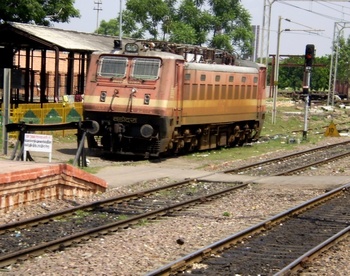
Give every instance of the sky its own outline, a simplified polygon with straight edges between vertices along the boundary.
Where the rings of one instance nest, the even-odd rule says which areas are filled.
[[[269,54],[276,54],[277,50],[278,30],[279,21],[281,21],[279,55],[304,55],[306,44],[314,44],[316,49],[316,56],[330,55],[332,52],[332,43],[334,36],[335,24],[339,30],[343,26],[344,35],[347,39],[350,34],[350,24],[344,23],[350,21],[350,1],[340,0],[336,1],[328,0],[319,1],[313,0],[266,0],[267,3],[271,3],[271,17],[270,36],[269,43],[259,47],[259,55],[262,47],[265,51],[268,44]],[[54,27],[69,30],[73,30],[81,32],[92,32],[97,29],[98,23],[102,20],[108,21],[118,16],[120,11],[120,5],[125,8],[125,0],[75,0],[74,6],[80,11],[81,17],[78,19],[71,19],[69,23],[54,24]],[[264,14],[264,0],[241,0],[241,4],[251,15],[251,21],[252,25],[259,25],[262,30]],[[265,31],[265,42],[267,37]],[[98,7],[97,3],[101,3]]]

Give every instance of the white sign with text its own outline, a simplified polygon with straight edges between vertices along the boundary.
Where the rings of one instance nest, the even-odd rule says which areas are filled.
[[[26,161],[26,152],[28,151],[45,152],[49,153],[49,162],[51,162],[52,148],[52,135],[33,134],[29,133],[25,133],[24,144],[24,161]]]

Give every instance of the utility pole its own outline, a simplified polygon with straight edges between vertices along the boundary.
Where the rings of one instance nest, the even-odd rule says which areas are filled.
[[[102,0],[97,0],[99,1],[95,1],[94,4],[98,6],[94,7],[94,10],[98,11],[97,12],[97,17],[96,26],[96,30],[98,29],[99,25],[99,12],[103,10],[102,9],[100,6],[102,5]]]
[[[119,19],[119,37],[121,44],[122,42],[122,35],[123,37],[122,28],[122,0],[120,0],[120,4]]]
[[[304,121],[303,140],[307,140],[308,120],[308,109],[310,104],[309,93],[311,74],[312,62],[314,58],[315,52],[315,46],[312,44],[308,44],[307,46],[306,44],[305,57],[305,67],[303,81],[303,93],[305,98],[304,119]]]
[[[262,31],[261,37],[260,58],[260,63],[264,63],[263,58],[265,58],[265,64],[268,65],[269,50],[270,32],[271,27],[272,5],[276,2],[282,2],[293,1],[298,2],[296,1],[305,2],[311,2],[311,3],[315,0],[264,0],[263,14]],[[321,2],[349,2],[349,0],[325,0]]]
[[[277,51],[274,70],[274,82],[273,105],[272,120],[272,124],[276,124],[277,104],[278,85],[279,83],[279,74],[280,46],[280,40],[282,32],[302,31],[303,32],[316,32],[323,31],[325,30],[307,29],[281,29],[281,23],[282,19],[283,19],[288,22],[293,22],[289,19],[283,18],[279,16],[278,26],[277,39]]]
[[[282,32],[285,31],[290,31],[290,29],[287,29],[281,30],[281,23],[282,19],[287,20],[285,21],[291,22],[291,20],[290,19],[282,18],[280,15],[279,18],[278,24],[277,43],[277,51],[275,63],[274,74],[274,85],[273,104],[272,120],[272,124],[276,124],[277,102],[278,86],[279,76],[279,72],[280,46],[280,37]]]

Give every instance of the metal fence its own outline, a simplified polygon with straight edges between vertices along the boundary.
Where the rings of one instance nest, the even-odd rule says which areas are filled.
[[[21,104],[16,108],[10,108],[10,123],[18,123],[23,122],[29,124],[52,124],[73,122],[83,120],[82,115],[83,110],[82,106],[82,102],[74,102],[72,103],[69,102],[65,103],[56,103],[32,104]],[[75,130],[63,130],[62,135],[70,134]],[[2,120],[1,116],[2,112],[0,114],[0,125]],[[61,132],[54,132],[58,134]]]

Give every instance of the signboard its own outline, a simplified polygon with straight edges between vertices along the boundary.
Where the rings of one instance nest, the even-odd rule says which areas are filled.
[[[52,135],[45,135],[37,134],[25,133],[24,144],[24,161],[26,161],[26,152],[28,151],[45,152],[49,153],[49,162],[51,162],[52,148]]]
[[[325,136],[336,137],[340,137],[340,136],[335,124],[333,122],[331,123],[330,124],[326,130],[325,134],[324,134]]]

